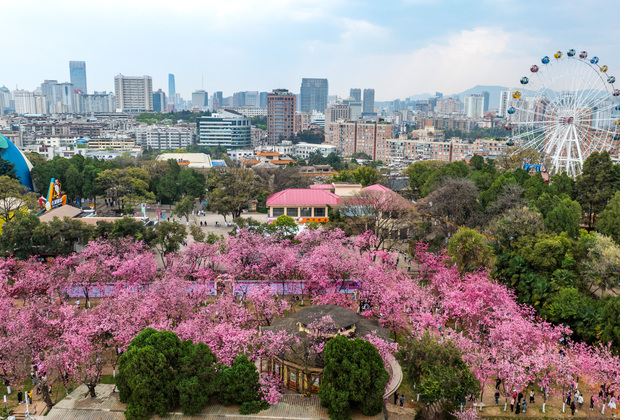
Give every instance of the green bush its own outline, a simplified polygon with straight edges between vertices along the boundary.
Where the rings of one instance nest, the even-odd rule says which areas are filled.
[[[242,415],[255,414],[270,407],[266,401],[262,400],[258,400],[247,402],[242,403],[239,413]]]

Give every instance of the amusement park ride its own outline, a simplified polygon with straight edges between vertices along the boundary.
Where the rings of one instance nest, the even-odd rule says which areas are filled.
[[[565,172],[573,178],[580,173],[585,160],[592,152],[605,150],[611,153],[617,150],[620,136],[620,90],[614,87],[616,78],[608,73],[608,65],[599,65],[599,57],[588,58],[588,54],[585,50],[578,53],[572,48],[565,53],[558,51],[552,57],[546,56],[541,59],[541,65],[531,65],[530,74],[520,79],[520,88],[512,90],[507,112],[507,122],[505,127],[509,132],[508,145],[514,145],[517,149],[532,148],[539,152],[543,161],[538,165],[527,165],[524,161],[524,169],[531,169],[552,174]]]

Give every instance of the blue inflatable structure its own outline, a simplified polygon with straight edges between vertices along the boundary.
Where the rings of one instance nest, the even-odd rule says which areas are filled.
[[[25,155],[9,140],[0,134],[0,156],[1,158],[10,162],[15,165],[15,170],[19,179],[22,184],[32,191],[33,187],[30,171],[32,167],[32,165]]]

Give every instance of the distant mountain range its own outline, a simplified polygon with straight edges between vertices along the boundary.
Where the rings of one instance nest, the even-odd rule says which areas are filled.
[[[461,93],[451,94],[445,94],[444,92],[444,97],[452,97],[457,95],[462,102],[466,95],[475,94],[479,94],[485,91],[489,92],[489,109],[495,109],[499,108],[499,104],[500,92],[504,90],[508,90],[509,88],[501,86],[494,86],[478,85]],[[412,100],[425,100],[431,97],[435,94],[423,93],[425,94],[416,94],[408,97]]]
[[[457,94],[462,102],[466,95],[475,94],[479,94],[484,91],[489,92],[489,109],[499,109],[500,92],[509,89],[508,87],[498,86],[492,86],[478,85],[474,87],[463,92]],[[446,96],[455,96],[453,95],[443,95]]]

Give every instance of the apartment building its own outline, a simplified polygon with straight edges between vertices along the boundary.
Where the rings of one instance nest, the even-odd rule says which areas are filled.
[[[365,153],[375,159],[377,155],[377,146],[383,139],[389,139],[393,137],[393,125],[388,123],[378,122],[370,122],[352,121],[348,122],[340,121],[331,123],[326,133],[326,143],[335,146],[338,153],[345,156],[349,156],[355,153]]]

